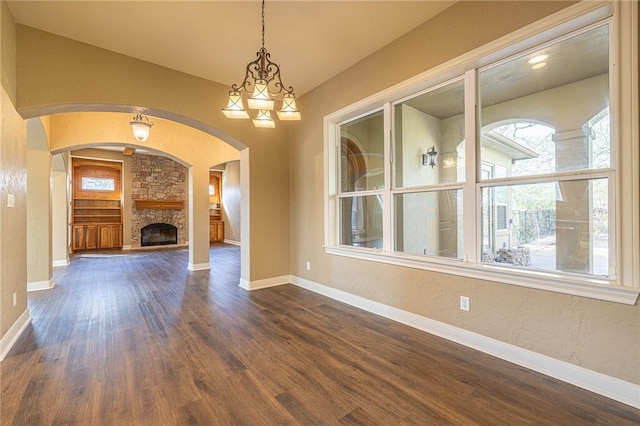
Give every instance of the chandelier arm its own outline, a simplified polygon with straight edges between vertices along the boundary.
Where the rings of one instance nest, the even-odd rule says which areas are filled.
[[[245,75],[244,79],[242,83],[238,85],[232,83],[232,89],[235,91],[243,90],[247,92],[251,92],[251,88],[253,85],[252,79],[254,81],[260,79],[261,72],[260,71],[261,54],[259,51],[257,54],[258,58],[250,63],[246,66]],[[257,71],[258,75],[255,74]]]

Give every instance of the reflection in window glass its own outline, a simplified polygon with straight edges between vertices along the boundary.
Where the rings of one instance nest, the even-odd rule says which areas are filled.
[[[527,176],[549,173],[610,167],[609,97],[609,26],[603,25],[532,53],[518,57],[500,65],[485,70],[480,73],[481,113],[481,161],[507,167],[507,176]],[[585,105],[589,106],[591,117],[585,117]]]
[[[486,187],[482,189],[482,262],[552,271],[561,271],[605,276],[609,275],[609,243],[608,181],[604,178],[598,179],[504,186]],[[507,205],[497,203],[497,194],[508,193]],[[505,210],[501,212],[501,206],[505,206]],[[501,232],[505,227],[509,232]]]
[[[340,172],[341,192],[350,192],[380,189],[384,188],[384,128],[383,113],[380,111],[340,126],[341,142],[340,163],[341,167]]]
[[[357,196],[340,198],[340,213],[341,233],[340,237],[342,245],[373,248],[382,248],[383,237],[382,218],[382,195],[371,195],[369,196]]]
[[[464,127],[464,82],[460,80],[402,102],[394,107],[395,137],[394,155],[395,175],[395,187],[412,187],[424,185],[464,181],[464,147],[460,148],[465,138]],[[437,153],[432,166],[427,155],[427,164],[424,164],[423,157],[432,148]]]
[[[396,246],[396,251],[413,254],[454,258],[462,258],[462,190],[445,190],[427,192],[395,194]]]
[[[115,183],[114,179],[107,178],[87,177],[82,177],[82,181],[81,184],[82,190],[107,191],[115,191]]]

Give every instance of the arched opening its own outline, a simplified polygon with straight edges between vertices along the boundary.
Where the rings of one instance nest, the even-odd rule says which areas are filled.
[[[180,123],[153,117],[154,125],[150,139],[142,145],[133,138],[129,124],[130,115],[113,112],[103,112],[97,111],[77,112],[78,108],[72,107],[66,108],[75,112],[63,112],[64,108],[54,107],[56,114],[46,116],[47,127],[56,131],[50,133],[49,162],[53,153],[54,165],[57,169],[53,176],[58,178],[67,171],[60,171],[56,164],[62,164],[62,170],[68,169],[69,154],[91,151],[104,153],[105,157],[113,159],[114,155],[126,158],[124,151],[134,152],[128,158],[148,157],[145,162],[153,164],[157,159],[176,164],[185,169],[184,194],[175,194],[169,189],[158,198],[183,198],[185,202],[184,212],[187,217],[184,224],[187,231],[185,242],[189,248],[189,270],[209,269],[209,232],[209,210],[208,194],[209,182],[209,163],[248,161],[248,155],[241,156],[237,147],[245,147],[228,136],[226,142],[210,134],[217,132],[202,124],[196,128]],[[125,249],[137,245],[140,239],[131,237],[148,223],[133,223],[130,217],[135,216],[135,198],[141,196],[133,192],[129,183],[129,190],[123,193],[123,216],[130,216],[122,221],[125,230],[122,245]],[[53,186],[58,195],[69,200],[69,189],[64,184]],[[166,167],[158,165],[156,175],[142,176],[148,180],[154,181]],[[238,176],[237,192],[248,192],[248,184],[241,186]],[[69,231],[66,236],[67,246],[72,244],[73,234]],[[130,169],[123,173],[123,179],[131,179],[132,175]],[[240,213],[240,220],[248,220],[248,211]],[[184,118],[184,122],[194,124],[193,120]],[[245,241],[246,246],[243,250],[248,250],[249,241]],[[174,179],[170,172],[166,179]],[[52,231],[49,241],[54,239]],[[175,118],[173,114],[163,114]],[[202,129],[209,130],[206,134]],[[63,260],[58,265],[65,264]],[[243,265],[247,270],[249,265]]]
[[[581,132],[558,134],[555,128],[538,120],[522,118],[492,123],[482,129],[481,180],[518,177],[523,179],[517,182],[489,185],[482,188],[482,253],[484,262],[546,270],[558,270],[603,275],[608,275],[608,237],[607,179],[550,181],[529,181],[528,176],[541,176],[568,170],[577,170],[588,167],[605,168],[609,166],[610,149],[607,113],[606,109],[584,124]],[[596,240],[601,240],[601,248],[596,247]]]
[[[382,228],[380,219],[382,215],[382,201],[379,195],[366,195],[364,196],[346,197],[341,200],[341,216],[347,220],[342,220],[341,237],[341,243],[345,245],[381,248],[382,242]],[[371,152],[363,151],[353,139],[344,136],[341,141],[341,163],[343,180],[341,184],[343,191],[348,192],[364,191],[371,188],[380,186],[381,171],[380,156]]]

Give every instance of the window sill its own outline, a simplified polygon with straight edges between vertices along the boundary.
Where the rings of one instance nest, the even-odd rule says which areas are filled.
[[[404,255],[373,250],[354,249],[346,247],[325,246],[325,252],[329,254],[347,257],[436,272],[496,282],[547,291],[630,305],[635,305],[640,293],[640,288],[615,285],[605,279],[567,277],[559,274],[537,271],[526,271],[491,265],[473,264],[455,260],[441,259],[418,259]]]

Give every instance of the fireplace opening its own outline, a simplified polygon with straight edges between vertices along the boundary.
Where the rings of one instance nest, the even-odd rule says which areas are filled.
[[[146,226],[141,229],[141,246],[151,246],[160,245],[177,244],[177,228],[172,225],[164,223],[154,223]]]

